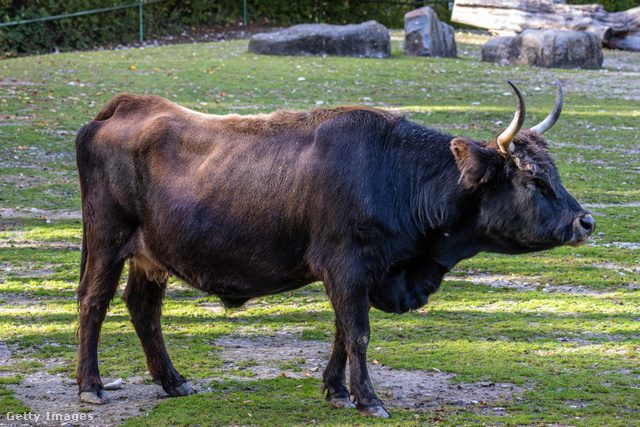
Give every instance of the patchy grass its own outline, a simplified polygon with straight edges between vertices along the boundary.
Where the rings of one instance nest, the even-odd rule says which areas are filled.
[[[0,377],[0,414],[6,414],[10,412],[17,413],[22,413],[26,412],[30,409],[12,395],[15,394],[5,386],[8,384],[20,384],[22,377],[19,375],[14,377]]]
[[[590,204],[598,223],[597,233],[587,245],[513,258],[486,253],[458,265],[425,308],[400,316],[373,311],[370,359],[397,369],[439,370],[458,374],[453,382],[511,382],[528,390],[514,400],[501,402],[501,413],[450,404],[427,410],[393,409],[393,423],[408,425],[524,425],[553,424],[581,426],[603,425],[620,426],[637,425],[636,414],[640,409],[639,318],[640,151],[637,146],[640,109],[640,53],[606,52],[605,70],[549,70],[488,64],[478,61],[482,36],[459,33],[459,59],[411,58],[403,56],[396,40],[391,60],[307,57],[264,57],[247,53],[245,41],[28,57],[0,61],[0,275],[0,351],[10,352],[0,372],[0,399],[0,412],[28,410],[10,394],[20,376],[44,371],[72,379],[75,365],[77,314],[74,290],[79,272],[81,224],[79,219],[61,219],[56,213],[80,211],[73,141],[76,130],[90,119],[118,92],[158,94],[188,107],[213,114],[269,112],[279,108],[308,109],[318,105],[364,104],[403,112],[416,122],[455,134],[492,139],[512,116],[516,102],[505,81],[512,80],[526,93],[528,127],[545,117],[554,102],[554,80],[559,77],[565,88],[565,111],[549,136],[566,187],[582,203]],[[191,380],[213,380],[208,392],[186,398],[165,400],[147,416],[130,419],[128,425],[166,425],[168,418],[176,425],[302,425],[377,425],[381,421],[364,419],[352,411],[334,411],[325,406],[316,379],[293,381],[286,378],[252,381],[252,364],[242,365],[243,372],[231,371],[211,341],[228,335],[268,337],[282,332],[308,340],[331,341],[333,313],[320,283],[296,291],[255,300],[242,310],[210,310],[215,300],[173,279],[165,300],[163,326],[168,349],[178,369]],[[142,375],[146,370],[143,354],[123,302],[116,296],[104,325],[100,350],[102,376],[127,378]],[[283,371],[300,372],[299,360],[278,361]]]
[[[165,426],[168,420],[172,420],[172,425],[190,426],[199,424],[221,426],[241,424],[250,425],[273,425],[277,426],[288,425],[343,425],[348,426],[361,425],[361,418],[354,418],[351,412],[331,410],[318,396],[319,380],[308,379],[299,381],[281,378],[256,382],[229,381],[210,383],[210,393],[189,396],[177,405],[162,405],[148,417],[130,419],[126,426]],[[404,425],[414,424],[416,414],[406,412],[395,417],[393,422],[400,422]],[[367,425],[389,425],[387,420],[367,420]]]

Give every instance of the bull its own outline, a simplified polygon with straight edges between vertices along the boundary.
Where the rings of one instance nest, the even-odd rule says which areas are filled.
[[[79,288],[79,351],[76,374],[80,401],[96,404],[108,403],[98,369],[98,339],[107,309],[116,292],[125,261],[129,263],[129,276],[123,296],[145,353],[150,375],[171,396],[186,396],[195,392],[173,365],[166,350],[161,329],[161,306],[169,275],[175,275],[193,287],[219,297],[226,307],[237,307],[254,298],[296,289],[315,281],[322,281],[335,313],[335,334],[332,353],[323,375],[322,390],[330,407],[354,407],[365,416],[388,417],[389,413],[374,391],[367,371],[366,354],[370,337],[369,314],[371,307],[387,312],[402,313],[422,307],[456,263],[484,251],[515,255],[584,242],[595,230],[595,221],[564,188],[543,134],[558,120],[562,107],[562,89],[558,81],[555,107],[542,123],[524,130],[525,104],[520,90],[509,81],[517,97],[517,111],[510,125],[492,141],[477,141],[432,130],[385,111],[362,107],[317,108],[308,112],[279,111],[251,116],[199,114],[157,96],[118,95],[77,133],[76,148],[82,202],[83,232]],[[346,384],[346,363],[350,368],[349,388]]]

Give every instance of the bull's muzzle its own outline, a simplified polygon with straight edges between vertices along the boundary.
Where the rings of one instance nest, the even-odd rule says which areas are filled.
[[[572,224],[573,230],[573,235],[567,244],[573,246],[578,246],[582,244],[586,241],[588,237],[592,235],[595,230],[596,226],[596,222],[590,214],[585,214],[581,216],[574,219]]]

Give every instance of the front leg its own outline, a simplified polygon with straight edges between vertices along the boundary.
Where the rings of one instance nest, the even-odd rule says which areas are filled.
[[[324,386],[328,391],[327,399],[331,398],[332,401],[344,402],[344,397],[345,388],[341,383],[344,376],[344,362],[348,355],[350,371],[350,396],[361,415],[388,418],[390,414],[373,390],[366,364],[366,353],[370,337],[369,316],[369,303],[366,284],[362,283],[348,285],[348,281],[340,283],[332,281],[325,281],[325,285],[334,309],[336,317],[336,340],[334,344],[334,351],[324,374]]]

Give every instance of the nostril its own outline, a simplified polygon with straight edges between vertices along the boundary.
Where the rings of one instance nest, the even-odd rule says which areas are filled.
[[[594,219],[589,215],[588,214],[585,216],[580,218],[580,219],[579,223],[583,230],[588,234],[592,234],[595,229],[596,223]]]

